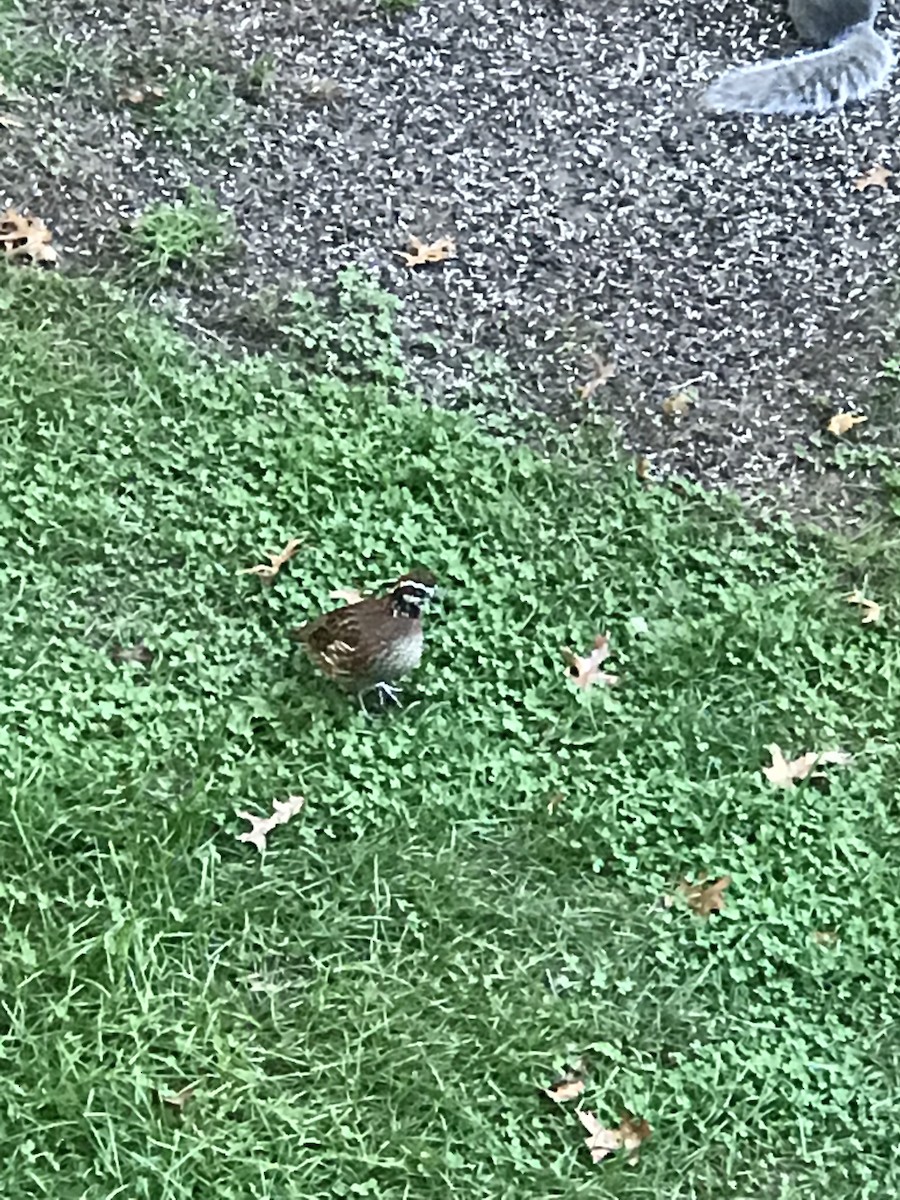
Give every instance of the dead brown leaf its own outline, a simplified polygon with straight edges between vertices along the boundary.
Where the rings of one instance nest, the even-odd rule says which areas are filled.
[[[586,382],[579,387],[578,391],[583,400],[589,400],[597,390],[618,374],[618,368],[616,362],[593,350],[588,356],[592,369],[591,375]]]
[[[291,538],[280,551],[268,550],[264,552],[271,561],[267,564],[260,564],[240,570],[237,574],[254,574],[261,578],[263,582],[270,583],[276,578],[282,566],[294,556],[301,545],[300,539]]]
[[[696,883],[691,883],[686,880],[679,881],[678,890],[684,897],[689,908],[700,916],[708,917],[714,913],[721,912],[726,906],[724,893],[733,879],[728,874],[715,881],[706,882],[706,878],[703,874]]]
[[[772,765],[762,768],[762,772],[774,787],[792,788],[796,782],[805,779],[816,765],[845,765],[852,761],[852,756],[845,752],[837,750],[818,752],[808,752],[788,762],[778,744],[771,744],[765,747],[772,757]]]
[[[252,829],[240,835],[238,840],[254,844],[261,854],[266,847],[266,836],[276,827],[286,823],[304,807],[305,799],[301,796],[291,796],[285,801],[274,800],[273,811],[267,818],[245,811],[238,812],[237,816],[250,822]]]
[[[130,646],[125,646],[117,644],[113,646],[110,652],[110,656],[114,662],[135,662],[149,666],[153,662],[155,655],[142,641]]]
[[[865,415],[842,411],[835,414],[831,417],[826,427],[828,432],[835,436],[841,436],[846,433],[855,426],[868,421]]]
[[[160,1093],[160,1098],[163,1103],[183,1111],[185,1107],[190,1101],[194,1099],[196,1090],[195,1085],[188,1085],[175,1094],[168,1094]]]
[[[883,614],[883,606],[877,602],[864,596],[860,590],[856,589],[845,597],[846,602],[859,605],[862,609],[861,623],[879,623]]]
[[[885,188],[888,179],[892,176],[893,172],[880,164],[876,164],[853,181],[855,189],[862,191],[869,187],[876,187]]]
[[[547,812],[552,815],[563,802],[565,798],[562,792],[557,792],[550,795],[547,801]]]
[[[557,1103],[565,1103],[580,1096],[585,1091],[585,1082],[583,1078],[571,1074],[567,1074],[551,1084],[549,1088],[543,1089],[543,1093],[551,1100]]]
[[[364,594],[351,586],[346,588],[336,588],[329,592],[329,598],[337,600],[344,600],[348,606],[356,604],[365,599]]]
[[[600,671],[600,666],[610,654],[609,635],[597,635],[592,649],[587,656],[579,656],[568,648],[563,648],[562,653],[567,665],[568,673],[580,689],[587,689],[597,682],[603,686],[613,686],[619,682],[619,676]]]
[[[50,245],[52,233],[39,218],[26,216],[9,207],[0,216],[0,243],[3,247],[7,260],[51,267],[56,264],[58,257],[56,250]]]
[[[635,473],[638,480],[644,482],[652,478],[653,472],[653,464],[651,459],[646,456],[638,456],[635,462]]]
[[[832,947],[838,944],[840,939],[837,931],[833,930],[821,930],[813,932],[813,940],[818,944],[827,947]]]
[[[610,1128],[603,1126],[594,1113],[581,1109],[576,1114],[588,1134],[585,1143],[595,1164],[600,1162],[614,1152],[621,1149],[627,1150],[627,1165],[635,1166],[639,1160],[640,1145],[651,1137],[652,1129],[646,1120],[638,1120],[630,1113],[623,1113],[619,1128]]]
[[[680,390],[667,398],[662,405],[662,411],[667,417],[679,418],[685,415],[693,405],[697,404],[698,396],[696,390],[689,387]]]
[[[132,105],[137,106],[147,103],[156,104],[166,96],[167,92],[166,88],[158,85],[132,85],[122,89],[118,94],[120,100]]]
[[[407,267],[411,268],[422,264],[440,262],[456,255],[456,243],[452,237],[442,237],[430,243],[426,243],[414,235],[409,235],[410,252],[399,251],[395,252],[405,259]]]

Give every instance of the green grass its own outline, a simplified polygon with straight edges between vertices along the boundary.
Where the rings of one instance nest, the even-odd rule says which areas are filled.
[[[691,488],[646,490],[597,453],[566,464],[491,443],[469,423],[392,396],[386,386],[317,375],[300,382],[273,360],[209,360],[110,289],[22,271],[4,276],[0,393],[3,440],[0,695],[2,965],[0,1112],[5,1113],[0,1195],[64,1200],[274,1200],[324,1196],[665,1199],[887,1197],[896,1187],[898,904],[896,880],[900,639],[894,619],[864,629],[840,595],[860,583],[889,600],[898,574],[873,556],[864,579],[832,541],[779,524],[751,524],[734,504]],[[437,572],[445,594],[406,710],[370,721],[313,675],[284,634],[343,584],[375,585],[417,561]],[[590,1165],[572,1112],[553,1109],[535,1093],[574,1054],[588,1059],[587,1106],[610,1118],[626,1105],[655,1127],[638,1167]],[[842,746],[857,762],[790,794],[771,790],[759,772],[770,740],[791,751]],[[622,687],[580,695],[568,681],[558,652],[610,629]],[[733,875],[728,911],[706,922],[657,903],[677,876],[704,871]],[[273,835],[265,857],[240,841],[237,813],[298,791],[308,809]],[[292,535],[305,544],[271,589],[237,572]],[[143,639],[157,656],[150,667],[112,661],[110,648]],[[179,1116],[156,1097],[194,1082],[197,1096]]]
[[[145,209],[124,236],[132,258],[133,270],[137,275],[156,280],[165,280],[176,274],[205,274],[235,255],[238,243],[233,216],[218,207],[213,197],[201,189],[189,186],[183,200],[172,204],[159,203]]]

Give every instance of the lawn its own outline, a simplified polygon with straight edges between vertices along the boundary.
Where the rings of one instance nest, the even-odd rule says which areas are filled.
[[[375,379],[296,369],[269,357],[215,358],[102,285],[24,270],[3,276],[0,405],[4,443],[0,710],[3,949],[0,1195],[64,1200],[230,1200],[370,1196],[391,1200],[611,1197],[625,1200],[883,1198],[900,1186],[895,1140],[900,912],[896,880],[900,638],[891,603],[899,573],[872,543],[847,546],[777,519],[751,520],[736,504],[693,487],[640,483],[596,433],[553,457],[490,440],[471,423],[404,397],[387,365]],[[376,587],[416,562],[430,567],[443,585],[423,667],[406,690],[406,708],[368,718],[313,674],[285,633],[343,586]],[[555,1106],[537,1092],[578,1057],[588,1084],[578,1103],[614,1123],[626,1108],[654,1127],[637,1166],[591,1163],[572,1105]],[[787,792],[762,776],[772,741],[790,754],[841,747],[855,759]],[[608,629],[620,686],[580,691],[567,676],[561,647],[583,650]],[[236,813],[300,793],[307,806],[257,853]],[[731,875],[726,911],[705,920],[671,897],[677,879]],[[241,571],[293,536],[303,545],[270,588]],[[882,623],[865,626],[842,596],[860,586],[889,603]],[[114,648],[144,642],[152,663],[120,661]],[[190,1085],[195,1093],[181,1111],[161,1098]]]

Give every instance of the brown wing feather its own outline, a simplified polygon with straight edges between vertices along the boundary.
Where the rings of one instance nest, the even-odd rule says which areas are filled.
[[[308,654],[324,673],[333,678],[343,677],[354,674],[353,657],[357,652],[363,639],[363,632],[359,618],[371,620],[374,615],[371,609],[381,610],[382,604],[378,598],[371,599],[331,611],[292,631],[291,635],[305,646]]]

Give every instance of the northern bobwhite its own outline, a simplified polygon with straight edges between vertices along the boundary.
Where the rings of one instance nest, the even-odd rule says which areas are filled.
[[[383,595],[370,597],[323,614],[290,632],[290,636],[301,643],[311,661],[328,677],[344,689],[358,694],[362,703],[362,694],[375,688],[383,702],[386,697],[398,704],[397,689],[391,685],[392,681],[409,673],[420,664],[423,648],[422,610],[435,595],[437,582],[429,572],[415,571],[403,576]]]

